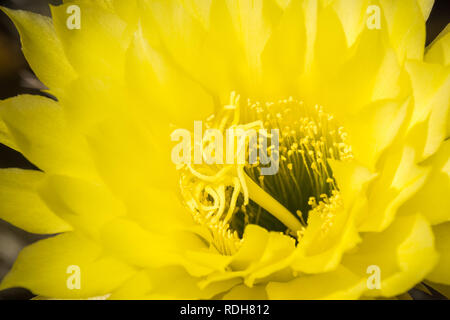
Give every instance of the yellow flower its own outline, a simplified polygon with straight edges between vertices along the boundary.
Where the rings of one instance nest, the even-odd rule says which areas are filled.
[[[20,152],[41,170],[1,169],[0,174],[0,218],[30,232],[57,235],[24,248],[0,288],[22,286],[43,297],[82,298],[105,296],[114,299],[204,299],[208,298],[353,299],[364,297],[395,297],[425,280],[450,286],[449,120],[450,82],[450,28],[446,28],[428,49],[424,49],[425,23],[434,1],[426,0],[385,1],[309,0],[135,0],[76,0],[51,8],[52,19],[26,12],[3,9],[14,22],[21,35],[23,51],[34,72],[56,99],[23,95],[0,102],[0,142]],[[220,164],[173,164],[171,133],[183,127],[194,132],[194,121],[203,121],[204,129],[273,129],[279,131],[279,150],[269,150],[270,159],[280,156],[276,175],[261,175],[265,163],[236,162]]]

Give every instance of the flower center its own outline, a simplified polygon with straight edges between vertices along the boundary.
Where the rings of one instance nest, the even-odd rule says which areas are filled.
[[[351,148],[345,143],[346,134],[336,121],[319,106],[309,107],[302,102],[291,98],[274,102],[254,102],[249,99],[245,105],[240,102],[239,96],[232,92],[229,104],[218,114],[209,117],[204,126],[206,133],[202,140],[194,149],[200,150],[204,160],[212,157],[216,160],[205,163],[186,164],[179,166],[181,191],[186,203],[196,222],[207,227],[211,234],[212,242],[222,254],[231,254],[238,249],[246,224],[256,224],[270,231],[284,232],[299,240],[308,224],[308,217],[312,214],[331,216],[334,208],[340,204],[339,193],[328,159],[344,160],[351,157]],[[226,137],[226,151],[219,150],[223,143],[218,135],[210,132],[220,133]]]

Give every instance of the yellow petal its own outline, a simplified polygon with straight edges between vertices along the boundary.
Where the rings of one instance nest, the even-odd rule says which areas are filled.
[[[438,105],[439,103],[448,104],[448,100],[444,99],[445,94],[448,90],[450,74],[449,69],[438,65],[415,61],[409,61],[405,66],[411,79],[415,103],[415,107],[410,126],[411,127],[417,123],[425,120],[428,116],[434,105]]]
[[[16,150],[19,148],[18,147],[14,142],[14,140],[6,125],[0,117],[0,142],[5,145],[12,149]]]
[[[262,279],[269,277],[275,273],[288,267],[289,266],[293,256],[295,248],[295,241],[289,236],[275,232],[269,232],[269,236],[261,258],[253,263],[246,272],[249,274],[246,276],[244,281],[247,286],[251,286],[255,283],[257,279]]]
[[[111,4],[114,9],[115,12],[120,16],[122,20],[126,21],[130,27],[135,27],[138,21],[139,17],[139,10],[137,0],[111,0]]]
[[[166,139],[170,136],[173,126],[191,129],[193,121],[205,119],[213,112],[214,108],[212,97],[200,85],[176,68],[166,55],[152,48],[144,37],[142,28],[135,33],[133,42],[127,54],[127,75],[129,87],[133,93],[143,100],[138,111],[145,118],[147,123],[155,134],[159,134]]]
[[[63,110],[57,102],[40,96],[26,95],[21,95],[0,102],[0,116],[7,127],[12,139],[20,152],[30,161],[38,167],[46,172],[66,174],[74,176],[87,177],[94,180],[98,177],[91,158],[85,141],[79,136],[68,128],[64,118]]]
[[[398,95],[401,70],[394,51],[386,40],[388,36],[386,28],[371,30],[365,26],[367,6],[358,7],[360,11],[350,13],[347,2],[342,1],[320,8],[318,18],[318,26],[313,65],[301,78],[300,86],[301,94],[309,104],[321,104],[328,110],[332,111],[336,116],[342,115],[344,119],[348,114],[357,112],[360,108],[373,102],[378,99],[391,99]],[[353,24],[359,26],[353,33],[348,31]],[[355,7],[360,6],[363,2],[353,2]],[[329,52],[333,52],[333,59],[329,59]]]
[[[216,272],[209,275],[201,283],[202,286],[206,286],[212,283],[218,282],[230,279],[243,278],[246,285],[250,287],[259,282],[257,280],[273,277],[280,277],[285,278],[285,270],[291,263],[293,256],[295,247],[295,243],[292,238],[281,233],[275,232],[270,232],[256,225],[248,225],[245,230],[242,245],[238,252],[234,256],[229,266],[230,270],[226,272]]]
[[[333,6],[335,9],[342,23],[346,36],[348,46],[351,47],[361,32],[366,26],[366,19],[367,21],[366,11],[369,4],[369,0],[355,1],[338,0],[333,2]]]
[[[251,288],[245,285],[238,285],[234,287],[222,297],[225,300],[267,300],[267,294],[265,289],[265,285],[259,285],[251,287]]]
[[[427,48],[425,59],[426,62],[440,64],[446,66],[450,65],[450,24],[448,24],[444,29],[438,36]]]
[[[268,284],[266,289],[269,299],[280,299],[299,300],[324,299],[328,300],[341,299],[358,299],[364,290],[365,281],[361,277],[357,276],[345,268],[341,266],[334,271],[322,274],[301,276],[293,280],[286,283],[279,283],[273,282]]]
[[[117,219],[112,221],[103,228],[102,233],[102,241],[106,247],[110,252],[133,265],[140,267],[157,266],[162,266],[172,262],[174,259],[174,248],[169,246],[167,237],[148,232],[132,221],[124,219]]]
[[[398,136],[408,114],[412,107],[411,99],[405,101],[385,100],[370,104],[362,108],[357,114],[346,116],[343,124],[348,134],[348,144],[352,146],[352,150],[354,154],[355,160],[365,165],[373,170],[375,165],[381,154],[394,140]]]
[[[371,184],[368,189],[368,210],[365,217],[361,218],[362,222],[358,230],[365,232],[379,232],[385,229],[394,221],[399,207],[405,203],[424,183],[429,172],[427,168],[420,167],[416,164],[417,158],[414,149],[409,146],[402,147],[394,144],[386,153],[379,165],[380,174]]]
[[[342,209],[335,212],[336,216],[332,218],[332,226],[328,227],[329,220],[324,221],[318,216],[310,216],[308,220],[308,227],[297,249],[297,255],[290,266],[295,270],[306,273],[318,273],[327,272],[336,269],[344,253],[355,246],[360,240],[354,222],[354,214],[349,210]]]
[[[342,255],[347,251],[354,247],[360,240],[356,227],[361,215],[365,208],[367,200],[365,194],[368,184],[375,176],[366,168],[357,164],[356,162],[330,161],[334,176],[340,189],[340,197],[342,200],[342,207],[338,206],[332,217],[322,217],[318,215],[310,215],[308,222],[308,227],[297,249],[297,255],[291,264],[292,268],[298,271],[308,273],[314,273],[327,272],[333,270],[339,265]]]
[[[403,62],[407,59],[422,60],[423,56],[425,41],[425,15],[429,10],[427,5],[422,0],[420,6],[417,0],[406,0],[402,1],[388,0],[380,1],[383,15],[386,21],[391,43],[396,50],[399,62]]]
[[[333,78],[331,78],[327,88],[322,89],[329,97],[324,106],[331,106],[332,110],[337,116],[341,115],[344,120],[349,113],[356,113],[369,104],[378,99],[392,99],[399,93],[399,87],[400,67],[391,48],[386,45],[385,35],[386,31],[384,29],[378,30],[372,30],[365,28],[354,45],[354,51],[341,67]]]
[[[220,293],[228,290],[236,284],[236,280],[225,281],[221,283],[215,283],[205,288],[199,288],[198,283],[199,279],[191,276],[183,268],[172,266],[170,267],[146,269],[136,275],[115,291],[111,295],[110,299],[149,299],[153,300],[166,299],[172,299],[176,300],[181,299],[185,300],[196,299],[209,299]]]
[[[410,129],[423,122],[426,122],[425,132],[417,133],[411,140],[416,140],[415,145],[417,150],[423,159],[433,154],[437,149],[441,143],[447,136],[447,130],[449,113],[450,95],[450,68],[434,64],[430,64],[421,62],[407,62],[406,67],[410,77],[413,90],[415,107],[409,127]]]
[[[231,263],[231,267],[235,270],[243,270],[249,267],[254,261],[258,261],[262,255],[267,244],[269,233],[265,229],[260,227],[256,225],[248,225],[245,229],[243,237],[243,241],[241,246],[238,252],[234,256],[233,262]]]
[[[40,195],[47,205],[50,208],[60,217],[71,224],[74,228],[85,233],[96,240],[99,238],[101,228],[109,221],[118,216],[123,216],[125,213],[125,206],[113,196],[105,186],[95,184],[79,179],[64,176],[50,175],[43,182],[39,189]]]
[[[365,295],[391,297],[402,293],[408,290],[423,279],[432,269],[436,263],[438,256],[434,247],[434,237],[430,226],[426,219],[419,214],[397,217],[393,223],[384,231],[380,233],[368,233],[363,236],[363,240],[358,250],[345,256],[342,263],[356,274],[368,280],[371,273],[367,272],[369,266],[376,266],[380,272],[380,289],[370,289],[366,287]]]
[[[331,6],[325,7],[318,5],[316,1],[311,1],[306,14],[312,16],[306,22],[306,26],[308,41],[312,41],[313,49],[313,57],[308,51],[306,59],[306,69],[300,80],[300,90],[307,103],[312,105],[317,104],[322,104],[329,108],[333,106],[334,95],[328,94],[330,88],[329,83],[336,83],[334,80],[338,72],[346,60],[348,50],[346,36],[337,14]],[[333,52],[333,60],[329,59],[329,52]],[[308,42],[308,49],[312,45]]]
[[[126,109],[130,115],[135,108],[135,100],[127,95],[127,91],[125,85],[114,82],[110,78],[100,75],[94,73],[87,75],[83,74],[75,80],[68,84],[67,89],[64,93],[58,96],[58,102],[66,116],[67,125],[71,127],[71,131],[80,132],[85,134],[96,125],[108,119],[119,117],[124,117],[117,114]]]
[[[188,74],[215,96],[217,102],[228,103],[230,91],[237,91],[242,94],[252,85],[254,89],[256,84],[249,81],[249,70],[244,50],[238,34],[232,31],[236,27],[233,23],[226,1],[213,1],[208,9],[208,1],[203,3],[202,13],[194,13],[193,8],[197,5],[187,5],[185,1],[170,0],[162,2],[155,2],[141,1],[145,35],[149,43],[156,48],[162,44],[166,48],[168,53],[179,69]],[[209,25],[203,20],[209,16]],[[159,36],[155,35],[155,30],[159,30]],[[168,24],[172,28],[167,28]]]
[[[98,168],[99,174],[115,195],[119,195],[126,199],[130,197],[144,186],[173,188],[177,187],[178,180],[176,168],[171,158],[171,153],[168,151],[171,145],[170,136],[166,136],[166,140],[157,142],[155,138],[139,120],[135,119],[132,114],[123,112],[93,126],[86,134],[86,138],[92,158]]]
[[[317,33],[315,55],[316,62],[320,69],[323,70],[330,68],[330,73],[332,73],[340,67],[345,60],[345,56],[348,49],[346,35],[337,12],[329,5],[325,4],[325,2],[321,0],[318,10]],[[332,62],[329,58],[329,52],[333,52],[334,58]]]
[[[306,26],[307,13],[304,8],[305,2],[293,1],[286,7],[278,25],[272,32],[262,53],[261,58],[261,62],[263,71],[264,93],[268,100],[284,99],[298,91],[298,77],[304,71],[306,54],[307,49],[308,37]]]
[[[79,74],[88,74],[92,73],[100,75],[106,75],[115,79],[121,79],[123,76],[125,52],[131,39],[131,35],[126,33],[126,23],[110,10],[97,1],[79,1],[75,4],[80,8],[80,29],[72,29],[67,27],[68,18],[67,9],[74,3],[69,3],[56,6],[50,6],[54,25],[58,37],[62,43],[65,53],[70,63]],[[86,47],[91,52],[95,52],[95,54],[86,54]]]
[[[210,13],[211,7],[213,0],[179,0],[189,13],[192,16],[202,24],[205,29],[208,29],[210,25]]]
[[[85,298],[105,295],[111,292],[135,272],[134,270],[125,264],[115,259],[102,255],[102,248],[95,243],[76,233],[67,233],[40,241],[24,249],[20,254],[9,274],[3,280],[0,289],[15,287],[24,287],[36,294],[48,297],[67,298]],[[74,277],[79,276],[80,290],[70,285],[78,283]],[[70,266],[77,266],[78,268],[71,269]]]
[[[371,172],[368,168],[355,161],[338,161],[329,159],[329,162],[338,185],[343,200],[346,208],[351,209],[357,199],[363,196],[369,182],[376,178],[376,174]]]
[[[191,214],[186,208],[174,190],[160,187],[147,187],[135,191],[130,197],[126,203],[128,211],[127,214],[130,218],[137,222],[144,228],[150,231],[156,232],[166,230],[188,230],[197,226],[192,218]]]
[[[125,300],[129,299],[132,300],[145,299],[146,294],[151,290],[151,285],[150,280],[148,276],[147,271],[140,271],[131,277],[112,293],[109,299],[114,300]]]
[[[66,85],[76,77],[76,73],[66,58],[62,45],[55,32],[51,19],[34,13],[3,8],[2,9],[13,21],[20,34],[22,45],[22,50],[29,64],[37,76],[43,83],[49,87],[51,92],[57,95],[64,89]]]
[[[201,76],[204,67],[199,60],[201,58],[203,45],[205,41],[206,31],[203,24],[192,15],[192,10],[186,9],[186,4],[175,0],[159,2],[140,1],[143,19],[143,26],[146,39],[151,46],[158,49],[161,41],[167,49],[170,56],[182,71],[194,76],[198,81]],[[202,63],[207,63],[210,61],[205,59]],[[156,30],[160,33],[157,35],[154,34]],[[217,74],[218,78],[222,78],[220,74]],[[166,27],[171,24],[171,28]]]
[[[208,250],[204,249],[202,250],[189,250],[185,252],[186,263],[184,263],[185,267],[187,271],[192,273],[192,269],[191,264],[195,264],[200,267],[211,270],[207,273],[216,272],[225,272],[233,257],[223,255],[215,250]]]
[[[226,3],[229,10],[233,28],[237,35],[239,42],[243,49],[250,76],[250,81],[252,80],[257,83],[261,73],[261,54],[270,36],[273,27],[277,25],[281,15],[281,11],[274,1],[268,0],[257,0],[252,2],[239,0],[227,0]]]
[[[403,212],[412,212],[417,211],[422,213],[428,220],[433,225],[445,222],[450,220],[450,199],[448,195],[450,194],[450,164],[449,160],[450,156],[450,141],[446,140],[442,145],[438,151],[431,157],[422,163],[420,164],[426,167],[431,167],[431,172],[425,183],[412,198],[403,205],[400,210]]]
[[[448,222],[441,224],[433,227],[433,230],[435,238],[436,248],[440,256],[437,264],[435,268],[427,275],[427,279],[434,282],[447,285],[450,285],[450,276],[449,272],[450,268],[450,223]]]
[[[44,180],[45,174],[41,172],[28,170],[14,169],[0,169],[0,218],[5,220],[20,228],[32,233],[51,234],[63,232],[71,230],[71,226],[53,213],[43,202],[39,197],[37,189],[40,183]]]
[[[427,20],[431,12],[432,8],[434,4],[434,0],[417,0],[417,2],[423,14],[424,18],[424,20]]]
[[[102,230],[102,242],[109,252],[133,265],[140,267],[158,267],[170,265],[186,265],[192,273],[208,273],[212,272],[211,266],[207,263],[198,263],[198,259],[190,259],[186,253],[190,251],[206,250],[207,247],[200,237],[193,233],[185,231],[180,231],[150,232],[144,229],[136,223],[125,218],[118,218],[106,224]]]

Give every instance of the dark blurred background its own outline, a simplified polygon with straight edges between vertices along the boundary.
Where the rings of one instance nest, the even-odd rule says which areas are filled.
[[[13,25],[4,13],[0,11],[0,100],[23,93],[40,94],[39,90],[44,88],[34,75],[21,52],[19,37]],[[25,246],[44,237],[27,233],[15,227],[0,219],[0,281],[11,267],[19,252]],[[450,0],[435,0],[435,4],[427,24],[427,45],[445,28],[450,21]],[[0,0],[0,5],[15,9],[22,9],[50,16],[48,4],[56,5],[62,2],[57,0]],[[36,168],[20,154],[0,144],[0,168],[16,167],[29,169]],[[23,289],[12,289],[0,291],[0,300],[7,299],[24,299],[33,298],[32,294]],[[415,299],[438,299],[443,297],[435,292],[432,297],[418,290],[412,289],[411,293]]]

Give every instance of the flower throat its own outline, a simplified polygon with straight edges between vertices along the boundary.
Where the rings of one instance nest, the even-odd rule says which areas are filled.
[[[277,173],[268,175],[263,173],[267,161],[258,156],[255,161],[248,161],[252,156],[247,150],[244,157],[247,161],[221,164],[182,165],[178,167],[181,173],[180,184],[183,197],[196,222],[207,227],[210,231],[216,247],[223,254],[231,254],[239,248],[245,227],[249,224],[256,224],[270,231],[277,231],[286,233],[300,239],[308,223],[308,215],[325,207],[337,197],[338,189],[327,159],[343,160],[351,157],[351,148],[345,143],[346,133],[335,122],[332,116],[327,114],[318,106],[312,107],[292,98],[275,102],[255,102],[248,99],[244,105],[237,94],[232,93],[229,104],[223,107],[220,113],[208,118],[204,127],[218,129],[225,134],[225,129],[263,129],[271,133],[275,128],[279,133],[276,149],[272,141],[273,137],[270,133],[266,139],[257,139],[256,143],[259,150],[265,151],[271,161],[277,161]],[[202,147],[206,148],[212,141],[204,138]],[[246,144],[251,143],[251,139],[247,139]],[[243,156],[238,151],[236,156]]]

